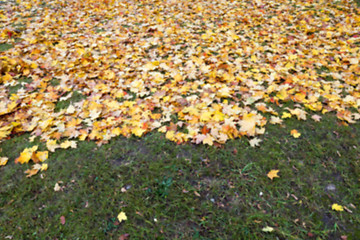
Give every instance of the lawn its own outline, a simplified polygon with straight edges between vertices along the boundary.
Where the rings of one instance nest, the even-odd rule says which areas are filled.
[[[360,125],[359,121],[360,91],[360,12],[355,1],[176,1],[120,1],[115,0],[57,1],[0,1],[0,166],[0,239],[323,239],[360,240]],[[274,178],[267,174],[278,171]]]

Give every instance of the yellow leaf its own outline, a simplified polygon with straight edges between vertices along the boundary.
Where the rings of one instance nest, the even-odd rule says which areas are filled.
[[[33,152],[32,156],[32,160],[36,163],[38,162],[42,162],[46,160],[47,160],[48,156],[48,151],[40,151],[38,152]]]
[[[48,140],[46,143],[47,148],[50,152],[54,152],[56,148],[59,148],[60,147],[59,144],[56,143],[56,140]]]
[[[120,212],[117,217],[120,223],[123,221],[127,220],[127,217],[125,213],[124,212]]]
[[[179,74],[177,74],[174,76],[174,80],[177,82],[182,81],[182,77],[181,74],[177,73]]]
[[[213,141],[214,139],[211,135],[207,134],[205,138],[203,140],[203,144],[207,144],[211,146],[213,145]]]
[[[0,166],[3,166],[7,164],[8,160],[8,158],[6,157],[1,157],[0,160]]]
[[[30,177],[37,174],[39,170],[38,168],[31,168],[33,169],[29,169],[24,172],[28,175],[25,177]]]
[[[332,210],[339,211],[344,211],[344,210],[343,206],[339,205],[335,203],[332,205]]]
[[[40,170],[42,171],[46,171],[48,168],[48,164],[42,164]]]
[[[299,138],[301,136],[301,132],[300,134],[296,129],[292,129],[294,130],[291,130],[290,134],[295,138]]]
[[[68,140],[66,140],[66,141],[60,144],[60,146],[62,149],[66,149],[70,147],[71,146],[71,142]]]
[[[287,118],[291,118],[292,115],[291,114],[287,112],[283,112],[282,117],[280,118],[284,119]]]
[[[167,131],[165,137],[168,139],[173,141],[175,138],[174,139],[175,135],[175,131]]]
[[[241,127],[240,130],[242,132],[246,132],[246,134],[250,136],[254,136],[255,134],[255,130],[256,122],[255,115],[253,113],[249,113],[249,114],[244,115],[242,120],[240,122]]]
[[[213,118],[215,121],[223,121],[225,117],[225,116],[222,112],[218,111],[215,111]]]
[[[141,137],[146,130],[142,128],[138,127],[136,127],[132,129],[131,132],[136,136]]]
[[[261,230],[264,232],[271,232],[275,229],[273,228],[268,226],[266,227],[265,227]]]
[[[251,61],[255,63],[255,61],[256,63],[258,59],[257,59],[256,55],[252,55],[251,57]]]
[[[271,170],[267,175],[271,180],[274,180],[272,179],[276,177],[279,178],[279,176],[277,175],[279,171],[280,170]]]
[[[203,112],[200,117],[200,121],[205,122],[207,122],[211,119],[212,113],[208,111],[204,112]]]
[[[19,158],[18,156],[17,160],[16,158],[15,161],[17,164],[18,162],[22,164],[24,163],[28,163],[32,156],[33,152],[35,152],[37,150],[38,146],[34,146],[31,148],[25,148],[22,153],[21,151]]]

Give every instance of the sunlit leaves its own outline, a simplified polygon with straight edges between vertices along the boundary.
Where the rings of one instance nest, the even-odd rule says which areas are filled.
[[[76,148],[76,141],[92,140],[101,145],[118,136],[133,136],[142,137],[149,132],[156,130],[163,133],[167,139],[179,143],[187,141],[197,144],[215,145],[242,136],[248,137],[251,146],[262,146],[258,136],[265,133],[267,124],[286,125],[287,121],[296,120],[306,121],[309,115],[315,121],[320,121],[322,113],[334,112],[342,124],[354,123],[360,119],[359,58],[359,15],[354,9],[351,1],[343,3],[346,14],[329,1],[321,4],[315,1],[311,3],[313,11],[308,11],[308,1],[282,1],[280,5],[273,1],[255,1],[256,7],[250,7],[245,1],[200,1],[194,5],[191,1],[179,0],[177,8],[169,7],[168,2],[148,1],[149,9],[131,1],[116,0],[110,4],[100,1],[94,6],[87,1],[68,1],[50,0],[45,6],[36,1],[20,1],[20,5],[9,1],[2,5],[6,10],[1,13],[1,24],[7,27],[0,31],[0,42],[12,43],[15,48],[0,53],[0,141],[27,132],[44,142],[49,152],[64,149]],[[38,164],[47,158],[47,154],[29,150],[23,151],[16,161],[22,163],[33,161]],[[26,30],[19,33],[10,25],[26,25]],[[29,22],[26,17],[36,11],[36,15]],[[63,7],[56,10],[50,6],[59,4]],[[301,133],[293,132],[291,136],[299,137]],[[26,75],[27,81],[20,80]],[[9,13],[18,12],[19,16]]]

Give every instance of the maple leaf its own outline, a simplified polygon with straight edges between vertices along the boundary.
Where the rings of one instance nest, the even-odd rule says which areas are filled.
[[[319,122],[321,120],[321,116],[314,114],[316,115],[312,115],[311,117],[314,121]]]
[[[65,149],[67,149],[71,147],[72,148],[76,148],[77,146],[76,141],[71,141],[68,140],[64,141],[64,142],[60,144],[60,148]]]
[[[26,148],[21,152],[19,157],[15,159],[15,163],[19,163],[18,162],[22,164],[27,163],[28,163],[31,158],[33,153],[38,149],[38,146],[34,146],[31,148]]]
[[[279,170],[271,170],[267,175],[272,181],[274,177],[275,179],[276,177],[279,178],[278,174]]]
[[[281,119],[282,118],[283,119],[290,118],[293,116],[291,114],[287,112],[283,112]]]
[[[332,205],[332,210],[339,211],[344,211],[344,207],[335,203]]]
[[[6,157],[0,157],[0,166],[5,166],[7,163],[8,162],[8,158]]]
[[[206,134],[206,137],[201,141],[205,144],[207,144],[211,146],[213,145],[214,138],[210,135],[208,134]]]
[[[255,130],[256,122],[255,115],[253,113],[249,113],[249,114],[244,115],[242,120],[240,122],[240,126],[241,126],[240,130],[241,132],[245,132],[250,136],[254,136],[255,134]]]
[[[120,212],[117,217],[117,218],[121,224],[122,221],[126,221],[127,220],[127,216],[126,216],[125,212]]]
[[[262,142],[262,140],[257,138],[254,138],[249,141],[251,147],[254,147],[259,146],[260,142]]]
[[[271,124],[280,124],[284,121],[278,117],[271,116],[270,121]]]
[[[50,152],[54,152],[55,150],[56,149],[60,147],[60,145],[56,143],[58,142],[55,140],[49,140],[46,142],[46,146],[47,148]]]
[[[48,164],[45,163],[41,165],[40,170],[42,171],[46,171],[48,168]]]
[[[296,129],[292,129],[294,130],[291,130],[290,134],[295,138],[299,138],[301,136],[301,132],[300,134]]]
[[[27,174],[26,177],[29,177],[27,178],[34,176],[32,175],[36,175],[39,171],[40,169],[41,171],[42,167],[40,164],[34,164],[31,169],[26,170],[25,173]]]
[[[42,162],[48,159],[48,151],[39,151],[37,152],[33,152],[31,158],[33,161],[33,162],[37,163]]]

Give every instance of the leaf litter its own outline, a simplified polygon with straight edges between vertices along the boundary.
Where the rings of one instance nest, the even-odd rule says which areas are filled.
[[[0,43],[12,44],[13,48],[0,53],[0,141],[27,132],[45,142],[48,150],[76,148],[77,141],[94,140],[100,145],[106,143],[113,137],[134,135],[140,137],[151,131],[161,131],[166,138],[179,144],[188,141],[198,144],[224,144],[227,140],[245,136],[252,138],[250,146],[257,146],[261,142],[255,137],[265,133],[267,124],[281,124],[286,117],[305,121],[310,112],[314,121],[321,121],[321,115],[333,111],[343,124],[355,123],[360,117],[359,111],[360,99],[360,15],[353,1],[326,1],[322,0],[306,1],[219,1],[162,1],[88,0],[82,1],[36,0],[26,1],[8,1],[0,7]],[[26,148],[17,161],[25,164],[31,159],[40,163],[47,158],[47,154]],[[37,163],[36,168],[28,171],[30,175],[43,168]],[[75,92],[83,96],[76,101],[71,100]],[[283,107],[284,103],[294,103],[294,108]],[[0,165],[5,165],[7,161],[3,157]],[[70,101],[69,105],[60,105],[65,101]],[[24,77],[32,81],[23,81]]]

